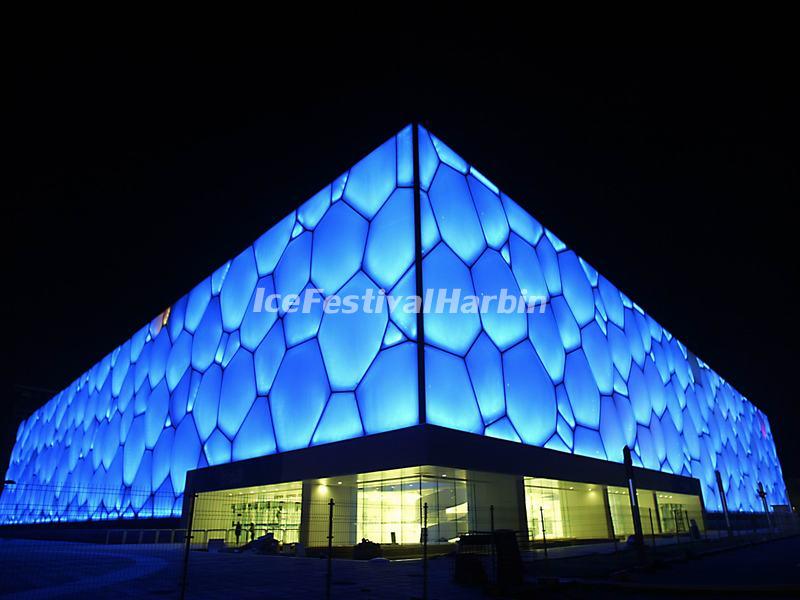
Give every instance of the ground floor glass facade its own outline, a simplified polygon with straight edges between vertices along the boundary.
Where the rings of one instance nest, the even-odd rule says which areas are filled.
[[[365,539],[385,545],[420,545],[423,527],[427,523],[429,545],[454,543],[460,535],[470,532],[509,529],[519,532],[520,539],[537,543],[544,540],[606,540],[615,537],[623,539],[633,533],[630,499],[626,488],[607,485],[508,475],[429,466],[409,468],[202,493],[197,496],[192,524],[195,530],[201,530],[207,539],[223,539],[229,544],[241,544],[269,532],[283,544],[301,543],[308,547],[326,547],[331,522],[334,546],[351,546]],[[644,534],[667,534],[686,531],[693,520],[703,530],[702,505],[698,496],[639,489],[638,496]]]

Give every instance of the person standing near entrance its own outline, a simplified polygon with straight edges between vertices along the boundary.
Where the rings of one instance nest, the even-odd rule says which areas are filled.
[[[235,525],[235,531],[236,545],[238,546],[240,542],[240,539],[242,531],[242,525],[240,521],[237,521]]]

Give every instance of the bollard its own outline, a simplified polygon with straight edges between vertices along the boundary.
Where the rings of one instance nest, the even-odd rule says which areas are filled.
[[[333,529],[333,516],[335,502],[332,497],[329,502],[328,533],[327,571],[326,576],[326,598],[330,599],[331,595],[332,573],[332,551]]]

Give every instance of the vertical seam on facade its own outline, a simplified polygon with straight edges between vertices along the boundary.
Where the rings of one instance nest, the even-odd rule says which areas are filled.
[[[416,319],[417,331],[417,367],[418,389],[418,419],[420,424],[427,422],[426,407],[425,372],[424,349],[424,313],[422,257],[420,166],[419,153],[419,122],[412,122],[412,129],[414,212],[415,258],[415,280],[416,293],[419,303]]]

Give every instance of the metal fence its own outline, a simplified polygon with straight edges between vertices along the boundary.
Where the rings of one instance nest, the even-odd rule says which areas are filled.
[[[89,520],[78,523],[6,523],[19,517],[0,512],[0,567],[0,593],[23,597],[91,594],[99,598],[124,588],[129,596],[154,594],[175,598],[203,598],[224,595],[269,596],[271,591],[294,591],[298,597],[349,597],[356,590],[371,590],[377,597],[402,590],[410,597],[440,597],[453,583],[462,584],[465,597],[474,591],[477,598],[487,586],[515,585],[526,576],[558,571],[554,565],[582,556],[605,556],[622,564],[681,552],[799,533],[800,527],[795,514],[731,514],[730,525],[720,517],[664,505],[641,508],[642,547],[636,545],[631,507],[602,501],[592,506],[557,506],[551,502],[475,507],[461,502],[447,505],[412,497],[332,498],[287,495],[262,501],[225,494],[190,498],[183,521],[170,517],[154,520]],[[110,497],[105,490],[80,490],[87,497]],[[47,506],[30,506],[32,513],[43,514]]]

